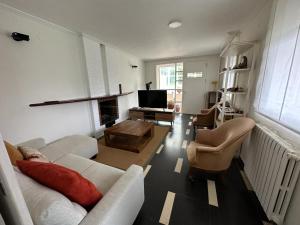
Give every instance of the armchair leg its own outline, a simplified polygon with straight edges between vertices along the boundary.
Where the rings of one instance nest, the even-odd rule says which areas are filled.
[[[197,126],[195,124],[194,126],[193,138],[195,141],[197,130]]]
[[[196,182],[195,181],[194,173],[192,168],[190,166],[188,173],[188,180],[192,183]]]
[[[222,171],[219,175],[219,179],[220,179],[222,185],[227,186],[227,169],[226,171]]]
[[[196,182],[195,181],[195,180],[194,176],[190,175],[189,174],[188,180],[192,183]]]

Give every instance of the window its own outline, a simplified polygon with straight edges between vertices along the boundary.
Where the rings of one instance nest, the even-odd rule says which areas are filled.
[[[171,64],[169,65],[165,65],[157,67],[159,68],[159,88],[162,89],[175,89],[175,67]]]
[[[296,16],[288,16],[287,12],[282,24],[278,23],[274,23],[271,37],[270,38],[269,48],[267,50],[265,65],[262,67],[260,79],[260,91],[256,100],[256,105],[257,111],[278,122],[300,133],[300,39],[299,34],[300,30],[300,26]],[[291,11],[288,15],[292,15]]]
[[[203,72],[195,72],[191,73],[187,73],[187,78],[202,78],[203,76]]]
[[[182,103],[182,98],[183,76],[183,64],[184,63],[180,62],[179,63],[175,63],[167,64],[157,65],[157,71],[158,89],[163,89],[167,90],[167,98],[168,102],[172,101],[176,105],[179,110],[180,111]]]

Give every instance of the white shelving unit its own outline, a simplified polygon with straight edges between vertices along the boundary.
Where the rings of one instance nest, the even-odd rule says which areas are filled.
[[[249,110],[250,94],[254,76],[255,62],[256,58],[257,44],[253,42],[246,42],[236,41],[235,37],[223,50],[220,55],[221,59],[220,61],[219,84],[219,88],[218,92],[222,94],[221,102],[217,109],[218,109],[215,116],[215,126],[219,126],[226,120],[247,115]],[[246,56],[248,60],[247,68],[236,69],[232,69],[234,66],[239,64],[242,58],[242,56]],[[239,91],[232,91],[233,88],[239,88]]]

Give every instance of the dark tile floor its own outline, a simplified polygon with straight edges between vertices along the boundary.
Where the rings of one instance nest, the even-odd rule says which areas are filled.
[[[172,225],[261,225],[264,215],[260,207],[254,194],[246,189],[240,174],[240,169],[236,160],[234,161],[225,177],[225,181],[213,176],[208,178],[215,181],[218,201],[218,207],[212,206],[208,204],[207,177],[202,176],[198,176],[195,182],[190,182],[187,177],[188,169],[188,163],[185,149],[181,149],[183,140],[190,142],[193,138],[193,127],[189,125],[191,115],[177,115],[173,128],[170,135],[165,138],[163,151],[155,155],[149,164],[152,165],[145,179],[145,202],[134,224],[135,225],[145,225],[160,224],[159,222],[166,197],[168,191],[176,193],[169,224]],[[174,173],[175,168],[178,157],[183,158],[183,164],[181,173]],[[190,129],[190,134],[186,136],[186,129]]]

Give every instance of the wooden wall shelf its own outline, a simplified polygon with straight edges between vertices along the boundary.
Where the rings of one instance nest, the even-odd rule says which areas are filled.
[[[81,98],[73,99],[63,100],[47,101],[40,103],[36,103],[28,105],[31,107],[44,106],[55,105],[62,104],[66,104],[80,102],[96,100],[103,101],[113,98],[115,98],[121,96],[129,95],[130,94],[134,92],[127,92],[120,94],[110,95],[94,97]]]

